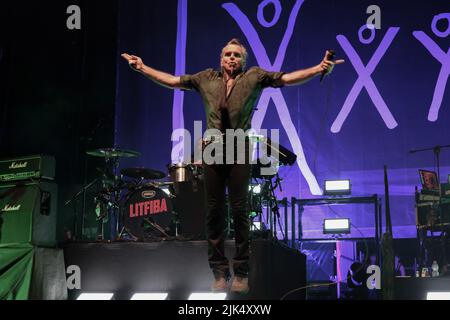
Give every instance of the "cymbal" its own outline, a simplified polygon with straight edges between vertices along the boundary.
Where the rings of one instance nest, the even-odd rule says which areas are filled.
[[[165,175],[163,172],[151,169],[143,168],[126,168],[121,170],[121,174],[128,177],[136,179],[161,179],[165,177]]]
[[[136,157],[140,156],[140,153],[135,151],[123,149],[113,148],[102,148],[100,149],[93,150],[85,152],[87,153],[87,154],[92,156],[106,158],[125,158]]]

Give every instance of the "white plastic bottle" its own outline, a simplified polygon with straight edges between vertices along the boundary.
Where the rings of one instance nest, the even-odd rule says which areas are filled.
[[[436,260],[434,262],[433,260],[432,269],[432,277],[438,277],[439,275],[439,267]]]

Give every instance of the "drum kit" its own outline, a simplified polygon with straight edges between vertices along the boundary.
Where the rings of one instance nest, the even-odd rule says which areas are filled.
[[[135,151],[116,148],[103,148],[85,152],[89,156],[104,159],[104,168],[96,168],[102,176],[84,187],[75,197],[84,194],[81,230],[82,235],[85,229],[84,222],[87,213],[86,206],[86,190],[92,187],[94,183],[100,181],[101,187],[94,192],[95,221],[98,223],[97,240],[124,240],[141,241],[152,240],[177,239],[179,235],[179,228],[188,235],[202,235],[198,239],[205,235],[205,231],[197,226],[203,226],[206,208],[204,203],[203,186],[203,173],[201,164],[176,163],[167,166],[167,173],[152,169],[139,167],[125,168],[119,171],[120,160],[124,158],[135,158],[141,155]],[[259,163],[253,166],[252,179],[270,187],[263,189],[268,190],[255,198],[250,194],[251,213],[261,215],[261,204],[274,198],[274,190],[281,184],[275,167],[274,175],[264,176],[260,174],[262,168],[270,169],[274,164],[263,165]],[[273,145],[266,138],[263,142],[280,155],[280,165],[292,165],[297,157],[281,145]],[[75,234],[79,230],[75,222]]]
[[[90,156],[105,159],[104,168],[98,170],[102,175],[100,179],[102,187],[94,196],[96,219],[99,223],[98,240],[106,240],[108,234],[114,234],[114,240],[127,240],[136,241],[172,239],[178,236],[176,213],[173,210],[173,201],[178,193],[178,187],[180,183],[190,183],[195,190],[198,182],[202,177],[200,166],[181,163],[168,165],[168,175],[160,171],[152,169],[139,167],[124,168],[119,171],[120,158],[136,158],[141,154],[135,151],[115,148],[105,148],[85,152]],[[160,181],[166,177],[170,177],[170,181]]]

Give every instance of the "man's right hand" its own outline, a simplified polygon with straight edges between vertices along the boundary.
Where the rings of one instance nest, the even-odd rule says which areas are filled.
[[[126,54],[128,53],[123,53],[121,56],[126,60],[131,68],[136,71],[140,71],[143,69],[144,65],[144,64],[141,58],[137,56]]]
[[[173,89],[181,87],[181,78],[178,76],[174,76],[170,74],[156,70],[144,64],[141,58],[137,56],[126,54],[128,53],[123,53],[121,56],[126,60],[131,68],[136,71],[162,86],[167,87]]]

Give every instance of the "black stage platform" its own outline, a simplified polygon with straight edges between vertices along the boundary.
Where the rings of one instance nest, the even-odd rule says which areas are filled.
[[[132,242],[97,243],[72,243],[67,245],[64,250],[66,267],[73,265],[79,266],[81,270],[81,290],[69,290],[69,299],[76,299],[81,292],[105,292],[114,293],[114,299],[123,300],[129,300],[134,293],[143,292],[169,292],[168,300],[186,300],[191,292],[209,292],[213,277],[207,262],[207,241],[165,241],[140,243]],[[292,249],[277,241],[257,239],[252,241],[252,250],[250,263],[251,269],[249,280],[250,292],[246,295],[228,295],[227,299],[250,300],[279,300],[289,292],[298,288],[304,287],[306,282],[306,257],[298,251]],[[305,290],[300,290],[286,296],[285,299],[305,299]],[[232,258],[234,251],[234,241],[226,241],[226,255]]]
[[[433,278],[429,277],[423,278],[395,278],[394,282],[395,298],[397,300],[427,300],[427,293],[432,292],[450,292],[450,277],[446,276],[447,277],[439,277]]]

